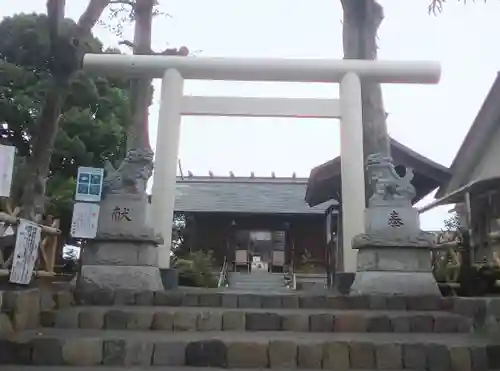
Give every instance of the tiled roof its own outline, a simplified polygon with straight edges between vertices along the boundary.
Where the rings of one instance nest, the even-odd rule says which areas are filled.
[[[175,211],[184,212],[217,212],[240,213],[285,214],[322,214],[332,202],[323,204],[312,208],[307,205],[304,198],[307,186],[307,179],[299,178],[258,178],[204,177],[190,177],[192,178],[177,179],[176,190]]]

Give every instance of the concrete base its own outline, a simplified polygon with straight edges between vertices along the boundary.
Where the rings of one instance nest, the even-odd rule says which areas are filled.
[[[163,286],[159,268],[157,266],[157,246],[163,241],[160,237],[155,235],[153,229],[149,227],[146,219],[147,213],[147,200],[144,194],[108,194],[101,204],[97,234],[96,238],[87,242],[81,252],[82,269],[76,283],[76,288],[83,291],[100,289],[109,290],[122,289],[140,291],[156,291],[163,290]]]
[[[370,246],[358,250],[357,271],[379,271],[424,272],[432,272],[430,249],[428,248],[402,247],[385,247]]]
[[[77,288],[82,291],[93,290],[117,290],[148,291],[163,291],[163,286],[159,269],[152,266],[125,266],[89,265],[82,267],[80,274],[77,280]]]
[[[101,239],[91,241],[83,248],[81,254],[82,268],[77,283],[77,288],[81,290],[94,289],[113,289],[144,290],[154,291],[163,290],[163,286],[159,268],[156,266],[157,258],[157,249],[155,243],[151,241],[131,240],[132,239],[114,240]]]
[[[160,274],[164,289],[167,290],[177,289],[178,288],[179,278],[178,272],[176,269],[170,268],[160,268]]]
[[[157,247],[150,242],[144,241],[108,241],[104,240],[96,243],[92,241],[85,246],[81,253],[81,262],[82,266],[92,265],[129,266],[157,266]]]
[[[339,272],[335,274],[334,289],[343,295],[346,295],[350,293],[350,290],[356,275],[356,273],[350,272]]]
[[[356,236],[353,240],[353,247],[358,248],[357,270],[355,279],[351,288],[351,294],[360,295],[441,295],[440,291],[433,275],[432,271],[430,250],[432,246],[432,240],[428,233],[417,230],[388,229]]]
[[[384,271],[365,271],[363,272],[357,272],[351,290],[351,295],[418,295],[429,295],[442,296],[432,273],[433,272],[406,272]]]

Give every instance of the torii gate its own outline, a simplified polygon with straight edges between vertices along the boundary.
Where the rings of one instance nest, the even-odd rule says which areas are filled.
[[[341,147],[342,216],[344,271],[356,272],[356,250],[351,249],[351,241],[354,236],[364,232],[365,189],[364,172],[362,109],[360,78],[380,83],[417,84],[437,84],[440,78],[441,70],[439,63],[427,62],[310,59],[217,58],[213,57],[190,57],[102,54],[88,54],[84,57],[83,68],[96,74],[113,75],[142,76],[162,79],[161,100],[158,122],[153,191],[152,218],[154,230],[164,236],[164,245],[160,246],[158,253],[158,268],[168,268],[170,264],[170,249],[181,119],[183,115],[212,116],[269,117],[320,118],[340,118]],[[340,83],[340,99],[311,99],[183,96],[183,84],[185,79],[204,80]]]

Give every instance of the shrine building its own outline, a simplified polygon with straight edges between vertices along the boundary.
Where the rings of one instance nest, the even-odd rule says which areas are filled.
[[[498,73],[468,132],[455,157],[450,168],[452,176],[449,180],[441,185],[435,196],[436,200],[425,206],[419,211],[424,212],[438,206],[456,204],[455,210],[460,217],[462,226],[468,229],[470,234],[471,256],[475,263],[481,264],[485,262],[497,268],[500,264],[500,168],[498,164],[500,157],[500,88],[500,73]]]
[[[325,216],[328,210],[336,209],[337,202],[333,200],[310,207],[304,200],[308,178],[288,177],[249,177],[192,176],[178,177],[176,185],[175,212],[184,214],[189,237],[187,242],[192,251],[197,250],[212,251],[217,262],[221,265],[225,258],[232,266],[249,264],[251,259],[257,259],[268,265],[269,271],[282,272],[285,266],[296,267],[302,264],[307,264],[309,268],[324,272],[326,259]]]

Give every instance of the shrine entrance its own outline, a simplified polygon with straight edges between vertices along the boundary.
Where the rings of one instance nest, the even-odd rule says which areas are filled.
[[[365,190],[364,171],[362,109],[360,78],[380,83],[419,84],[436,84],[441,76],[439,63],[422,62],[347,60],[290,59],[226,58],[104,54],[86,54],[82,65],[86,71],[108,75],[144,76],[162,79],[161,97],[157,136],[155,170],[152,197],[152,220],[156,232],[163,234],[164,243],[159,249],[158,264],[160,268],[168,268],[170,264],[170,249],[181,119],[182,115],[213,116],[263,117],[336,118],[341,120],[340,126],[342,195],[343,267],[346,272],[356,272],[356,251],[351,248],[351,241],[354,236],[364,231]],[[189,96],[184,96],[183,87],[185,79],[204,80],[297,82],[312,83],[340,83],[340,99],[321,99],[269,98]]]

